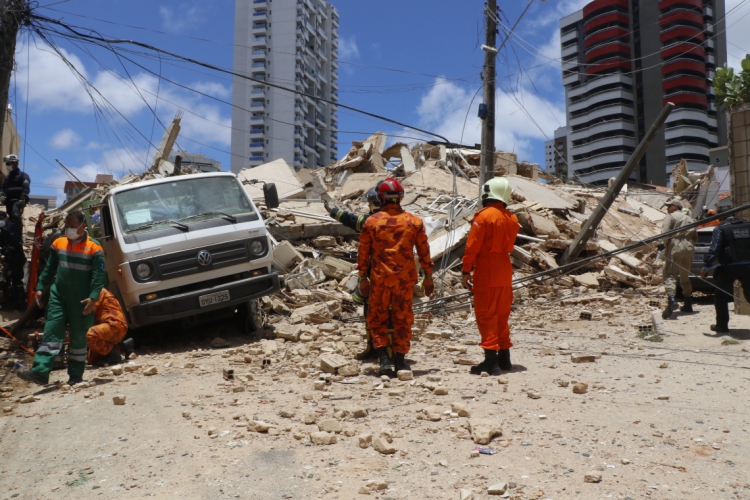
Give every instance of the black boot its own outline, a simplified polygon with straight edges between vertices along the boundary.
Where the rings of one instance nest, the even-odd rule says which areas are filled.
[[[512,371],[513,368],[511,363],[510,354],[510,349],[506,349],[498,351],[498,356],[499,366],[501,370],[506,371]]]
[[[669,296],[668,299],[668,304],[667,306],[662,313],[662,317],[663,319],[667,319],[671,316],[672,312],[676,310],[678,307],[674,296]]]
[[[694,312],[692,306],[692,298],[691,296],[687,296],[684,300],[684,304],[680,309],[681,312],[690,313]]]
[[[394,374],[388,354],[388,347],[381,347],[377,349],[377,352],[380,364],[379,373],[381,375],[393,376]]]
[[[491,375],[500,375],[501,371],[498,362],[498,352],[493,350],[484,350],[485,356],[485,360],[479,364],[470,368],[470,373],[476,375],[481,375],[482,372],[486,372]]]
[[[46,385],[49,383],[49,379],[44,377],[36,372],[32,370],[27,370],[25,371],[20,371],[16,372],[16,375],[23,380],[34,383],[38,385]]]
[[[122,361],[122,357],[119,352],[119,351],[115,346],[108,354],[100,363],[102,365],[106,364],[110,366],[114,366],[120,364]]]
[[[717,333],[729,333],[729,331],[728,327],[714,324],[710,325],[710,330]]]
[[[77,384],[83,382],[83,377],[81,376],[77,376],[69,375],[69,380],[67,381],[67,385],[72,386]]]
[[[118,346],[120,350],[124,353],[124,358],[127,360],[134,351],[134,339],[130,338],[129,339],[123,340]]]
[[[409,371],[411,370],[405,359],[405,354],[393,352],[393,360],[394,368],[397,373],[400,371]]]

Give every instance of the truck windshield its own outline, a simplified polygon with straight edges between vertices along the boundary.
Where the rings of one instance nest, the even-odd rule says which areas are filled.
[[[236,223],[235,215],[253,213],[253,208],[244,191],[234,177],[212,177],[208,176],[204,178],[194,178],[147,186],[119,193],[114,196],[120,224],[126,234],[158,229],[171,225],[181,226],[213,218],[224,218]]]

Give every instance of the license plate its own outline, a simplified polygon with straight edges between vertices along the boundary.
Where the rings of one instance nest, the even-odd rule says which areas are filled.
[[[230,300],[230,295],[228,291],[220,291],[220,292],[199,296],[199,301],[200,307],[204,307],[213,305],[218,303],[225,302]]]

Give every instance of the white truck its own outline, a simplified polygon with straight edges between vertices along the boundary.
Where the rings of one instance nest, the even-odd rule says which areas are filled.
[[[122,303],[130,326],[134,328],[175,320],[196,324],[234,314],[236,310],[249,320],[248,329],[252,331],[260,326],[256,298],[276,293],[280,287],[278,275],[272,270],[273,257],[270,238],[260,214],[235,174],[219,172],[178,176],[140,182],[114,188],[103,198],[101,206],[101,242],[105,251],[108,288]],[[279,204],[274,184],[266,184],[264,188],[267,206],[274,208]]]

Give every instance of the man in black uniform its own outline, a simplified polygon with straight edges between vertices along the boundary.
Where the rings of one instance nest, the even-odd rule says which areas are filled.
[[[26,309],[26,300],[23,281],[24,275],[24,266],[26,259],[23,248],[21,232],[17,225],[8,219],[6,212],[0,211],[0,256],[3,266],[4,287],[3,291],[5,298],[6,310],[12,306],[21,311]]]
[[[370,212],[366,214],[358,214],[343,210],[333,205],[327,195],[322,197],[324,205],[329,212],[331,217],[342,223],[345,226],[359,233],[362,229],[367,219],[381,209],[381,203],[377,191],[378,184],[376,187],[369,190],[365,193],[363,197],[368,203]],[[369,327],[366,326],[366,330],[367,348],[362,352],[355,355],[355,358],[359,360],[368,358],[374,355],[375,352],[372,345],[372,339]],[[361,295],[358,284],[351,296],[353,301],[364,306],[364,316],[367,317],[368,305],[368,300]]]
[[[728,333],[729,314],[728,303],[733,300],[735,280],[739,280],[746,296],[750,294],[750,222],[737,218],[731,217],[715,228],[712,234],[712,242],[709,251],[705,256],[701,277],[706,278],[709,270],[717,260],[719,265],[714,272],[714,279],[719,290],[715,290],[714,301],[716,316],[716,324],[710,326],[711,330],[720,333]]]
[[[5,204],[6,210],[12,221],[22,230],[22,213],[25,206],[29,202],[30,184],[30,178],[26,173],[19,170],[19,159],[17,155],[12,154],[4,157],[4,161],[9,171],[3,182],[0,192],[0,204]]]

